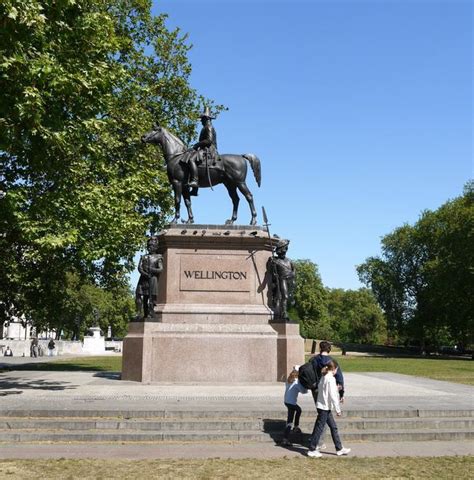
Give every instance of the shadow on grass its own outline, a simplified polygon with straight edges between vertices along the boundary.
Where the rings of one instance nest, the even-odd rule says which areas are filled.
[[[15,364],[0,364],[0,372],[19,371],[40,371],[73,372],[87,371],[92,372],[106,372],[112,374],[117,374],[117,372],[112,372],[110,366],[106,365],[93,365],[79,362],[75,363],[71,362],[65,363],[54,362],[48,363],[37,363]]]
[[[428,356],[417,357],[423,359],[430,360],[440,360],[459,361],[471,361],[474,359],[472,355],[459,355],[455,356],[443,355],[426,355]]]
[[[390,354],[368,353],[358,354],[358,352],[349,352],[345,355],[332,355],[336,360],[343,359],[391,359],[395,360],[404,359],[420,360],[455,361],[470,361],[474,359],[471,355],[434,355],[430,355],[402,354],[396,354],[394,353]],[[314,355],[305,354],[308,359]]]

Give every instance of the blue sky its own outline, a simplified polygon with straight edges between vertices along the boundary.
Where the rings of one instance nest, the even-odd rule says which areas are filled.
[[[155,0],[154,13],[165,12],[169,15],[168,28],[180,27],[193,46],[189,56],[193,69],[191,84],[201,93],[228,107],[214,122],[220,153],[256,153],[262,161],[262,187],[258,188],[250,173],[248,183],[254,195],[261,223],[261,205],[265,206],[271,222],[271,232],[291,240],[289,255],[293,258],[308,258],[318,264],[324,284],[332,288],[360,288],[354,266],[380,251],[380,238],[405,222],[414,223],[423,209],[435,209],[447,200],[461,194],[464,182],[473,177],[472,148],[472,5],[470,1],[425,1],[421,0],[377,1],[304,1],[292,0],[215,1]],[[203,188],[193,203],[196,223],[221,223],[230,216],[231,204],[223,185],[212,191]],[[248,223],[250,216],[246,202],[241,199],[238,223]]]

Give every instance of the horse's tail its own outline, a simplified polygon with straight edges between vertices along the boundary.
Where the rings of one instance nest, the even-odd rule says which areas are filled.
[[[252,154],[243,154],[242,156],[247,160],[248,160],[250,164],[256,180],[258,186],[260,187],[261,183],[261,164],[259,159],[256,155]]]

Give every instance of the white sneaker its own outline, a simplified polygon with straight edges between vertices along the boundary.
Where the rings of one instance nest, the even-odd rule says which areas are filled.
[[[321,450],[325,450],[327,449],[327,445],[324,443],[322,444],[317,446],[316,449],[316,450],[321,451]]]
[[[315,458],[319,458],[323,456],[318,450],[313,450],[315,451],[308,450],[307,455],[309,457]]]
[[[351,449],[349,448],[345,448],[343,447],[342,449],[337,451],[336,454],[338,456],[346,455],[350,453]]]

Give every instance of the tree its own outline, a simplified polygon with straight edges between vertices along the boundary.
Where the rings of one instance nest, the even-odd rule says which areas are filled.
[[[128,324],[134,313],[135,308],[134,299],[129,289],[121,287],[105,290],[91,283],[83,283],[77,275],[69,274],[67,278],[67,294],[64,300],[60,314],[61,326],[67,337],[77,332],[82,337],[87,329],[98,324],[105,333],[110,325],[114,336],[124,336],[127,332]]]
[[[0,269],[7,274],[0,282],[0,309],[6,317],[13,313],[54,318],[58,299],[66,294],[66,275],[70,272],[78,275],[81,280],[112,288],[124,286],[126,272],[131,269],[134,252],[142,246],[146,233],[156,231],[165,221],[171,206],[171,196],[167,180],[154,149],[141,144],[140,137],[156,121],[166,125],[187,141],[193,136],[197,114],[205,100],[189,85],[190,65],[187,59],[188,45],[179,30],[169,31],[165,26],[166,15],[152,16],[150,0],[106,1],[74,0],[5,0],[0,6],[0,190],[8,192],[0,202]],[[37,307],[37,300],[41,297],[43,307]]]
[[[327,298],[327,303],[328,317],[334,333],[333,340],[338,342],[351,343],[374,344],[383,343],[386,339],[386,320],[383,313],[371,291],[367,289],[352,290],[334,289],[328,289]]]
[[[413,320],[417,305],[417,299],[423,285],[423,278],[421,274],[422,266],[426,260],[425,256],[426,252],[422,245],[417,244],[414,226],[404,225],[382,239],[382,250],[384,258],[374,257],[368,258],[365,263],[357,267],[360,280],[371,288],[387,318],[387,324],[392,340],[396,340],[400,338],[406,338],[408,333],[414,326]]]
[[[466,185],[463,196],[447,202],[434,212],[426,211],[416,225],[419,242],[425,244],[427,251],[427,259],[423,267],[424,286],[418,298],[417,321],[424,330],[425,336],[433,338],[438,336],[445,341],[449,341],[465,346],[473,343],[474,338],[474,185],[472,182]]]
[[[369,343],[378,343],[386,339],[386,321],[382,311],[378,305],[374,296],[368,289],[361,289],[356,291],[339,289],[326,289],[321,280],[317,265],[309,260],[295,260],[296,280],[294,295],[294,303],[289,312],[291,319],[299,321],[302,335],[308,338],[329,339],[336,342]]]
[[[294,305],[290,310],[290,318],[299,320],[302,328],[302,332],[303,336],[311,338],[330,338],[332,331],[327,321],[326,310],[326,293],[319,274],[317,265],[309,260],[294,260],[296,275],[294,297]]]
[[[114,336],[124,336],[127,331],[129,321],[133,317],[135,308],[133,296],[128,288],[121,286],[104,289],[91,282],[80,278],[77,274],[68,272],[65,276],[64,295],[53,297],[38,295],[34,323],[38,331],[56,329],[58,336],[61,331],[65,338],[82,337],[91,326],[99,326],[105,333],[111,327]],[[47,316],[54,307],[55,317]]]
[[[455,342],[465,345],[472,344],[474,331],[474,280],[473,276],[474,260],[474,195],[473,182],[466,184],[463,196],[447,202],[435,211],[424,211],[414,226],[404,225],[382,239],[382,257],[372,257],[358,267],[359,278],[371,288],[387,316],[389,331],[401,340],[417,340],[422,346],[426,343],[437,345],[446,342]]]

